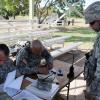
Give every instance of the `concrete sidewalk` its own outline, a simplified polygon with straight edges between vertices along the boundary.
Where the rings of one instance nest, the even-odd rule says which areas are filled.
[[[83,74],[81,74],[77,79],[71,82],[70,87],[69,96],[69,100],[85,100],[83,91],[85,88],[86,84],[84,80]],[[65,100],[66,100],[67,96],[67,88],[65,87],[66,88],[62,89],[61,93],[60,91],[61,97]]]

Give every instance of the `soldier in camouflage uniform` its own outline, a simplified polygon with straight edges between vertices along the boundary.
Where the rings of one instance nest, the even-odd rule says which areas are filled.
[[[9,57],[9,48],[4,44],[0,44],[0,84],[4,82],[8,73],[16,69],[14,65],[13,66],[13,62]]]
[[[32,41],[32,42],[29,47],[23,47],[18,53],[16,57],[16,64],[21,74],[28,75],[34,74],[34,73],[36,74],[40,72],[41,73],[43,72],[44,74],[48,73],[48,69],[49,70],[52,68],[53,64],[53,59],[49,52],[47,51],[39,40],[36,40]],[[45,59],[48,67],[46,70],[46,68],[42,68],[38,67],[40,66],[41,59]]]
[[[98,2],[95,2],[92,4],[86,9],[84,15],[85,13],[85,19],[87,24],[88,22],[90,26],[96,33],[97,31],[97,36],[95,41],[93,49],[89,54],[86,61],[85,66],[85,72],[84,74],[86,82],[86,91],[87,99],[90,100],[100,100],[100,1],[96,1]]]

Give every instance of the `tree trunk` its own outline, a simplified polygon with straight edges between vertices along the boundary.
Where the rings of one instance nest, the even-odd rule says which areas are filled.
[[[41,25],[41,20],[42,19],[38,18],[38,24],[39,24],[38,28],[41,28],[40,23]]]
[[[13,17],[15,21],[15,13],[13,13]]]

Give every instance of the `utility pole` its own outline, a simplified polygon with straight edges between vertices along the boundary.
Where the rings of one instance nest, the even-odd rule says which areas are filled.
[[[33,24],[32,24],[34,16],[34,0],[29,0],[29,18],[30,30],[32,30],[32,28]]]
[[[29,0],[29,21],[31,21],[31,23],[34,16],[34,0]]]

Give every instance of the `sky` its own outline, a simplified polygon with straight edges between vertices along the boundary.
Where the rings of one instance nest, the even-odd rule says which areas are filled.
[[[92,3],[96,1],[100,1],[100,0],[84,0],[86,1],[85,6],[85,8]]]

